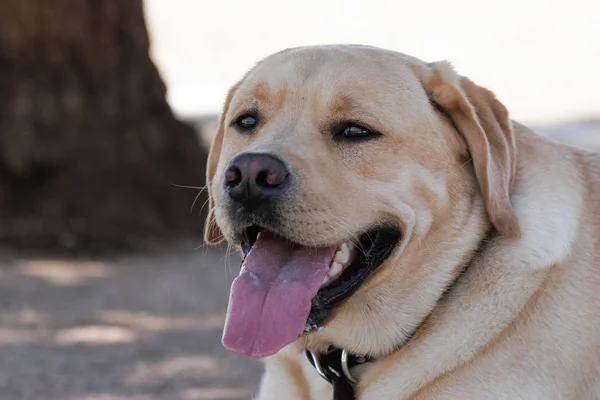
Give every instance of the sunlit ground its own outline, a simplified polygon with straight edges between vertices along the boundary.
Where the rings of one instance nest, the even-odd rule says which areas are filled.
[[[0,263],[0,399],[71,400],[184,400],[249,399],[255,390],[260,367],[257,362],[230,354],[223,349],[220,342],[228,291],[237,259],[226,260],[219,251],[194,250],[196,243],[171,252],[144,256],[101,260],[72,260],[6,256]]]

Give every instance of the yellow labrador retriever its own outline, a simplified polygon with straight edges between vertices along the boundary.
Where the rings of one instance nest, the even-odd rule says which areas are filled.
[[[241,272],[232,285],[223,343],[232,352],[265,359],[266,369],[257,399],[321,400],[340,399],[378,400],[427,399],[600,399],[600,157],[541,137],[510,118],[506,109],[490,91],[455,73],[447,62],[427,63],[405,55],[367,46],[343,45],[288,49],[268,57],[249,72],[229,92],[208,161],[210,211],[204,237],[209,244],[226,240],[245,254]]]

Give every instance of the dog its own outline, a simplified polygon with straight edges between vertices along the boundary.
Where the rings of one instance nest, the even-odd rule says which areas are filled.
[[[400,53],[363,45],[327,45],[286,49],[259,62],[228,93],[208,158],[207,175],[209,210],[204,234],[208,245],[226,241],[245,255],[241,270],[232,285],[223,338],[224,347],[234,352],[264,360],[265,370],[257,399],[357,399],[361,400],[448,399],[600,399],[600,156],[542,137],[511,118],[506,108],[491,91],[458,74],[448,61],[428,63]]]

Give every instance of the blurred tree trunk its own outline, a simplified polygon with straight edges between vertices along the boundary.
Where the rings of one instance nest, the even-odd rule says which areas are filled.
[[[188,211],[196,193],[177,188],[171,184],[203,185],[206,155],[200,147],[195,131],[175,118],[165,99],[165,87],[149,56],[149,42],[144,19],[142,0],[1,0],[0,9],[0,238],[9,239],[16,237],[28,241],[64,233],[89,236],[92,241],[101,235],[117,241],[132,236],[195,234],[201,230],[202,219]]]

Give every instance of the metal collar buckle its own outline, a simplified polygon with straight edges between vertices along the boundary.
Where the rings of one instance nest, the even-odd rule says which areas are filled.
[[[306,352],[307,357],[319,375],[328,382],[333,384],[333,377],[344,378],[349,382],[356,385],[356,379],[349,370],[354,366],[361,364],[368,360],[364,357],[350,356],[346,350],[332,348],[326,354],[320,355],[308,350]]]

